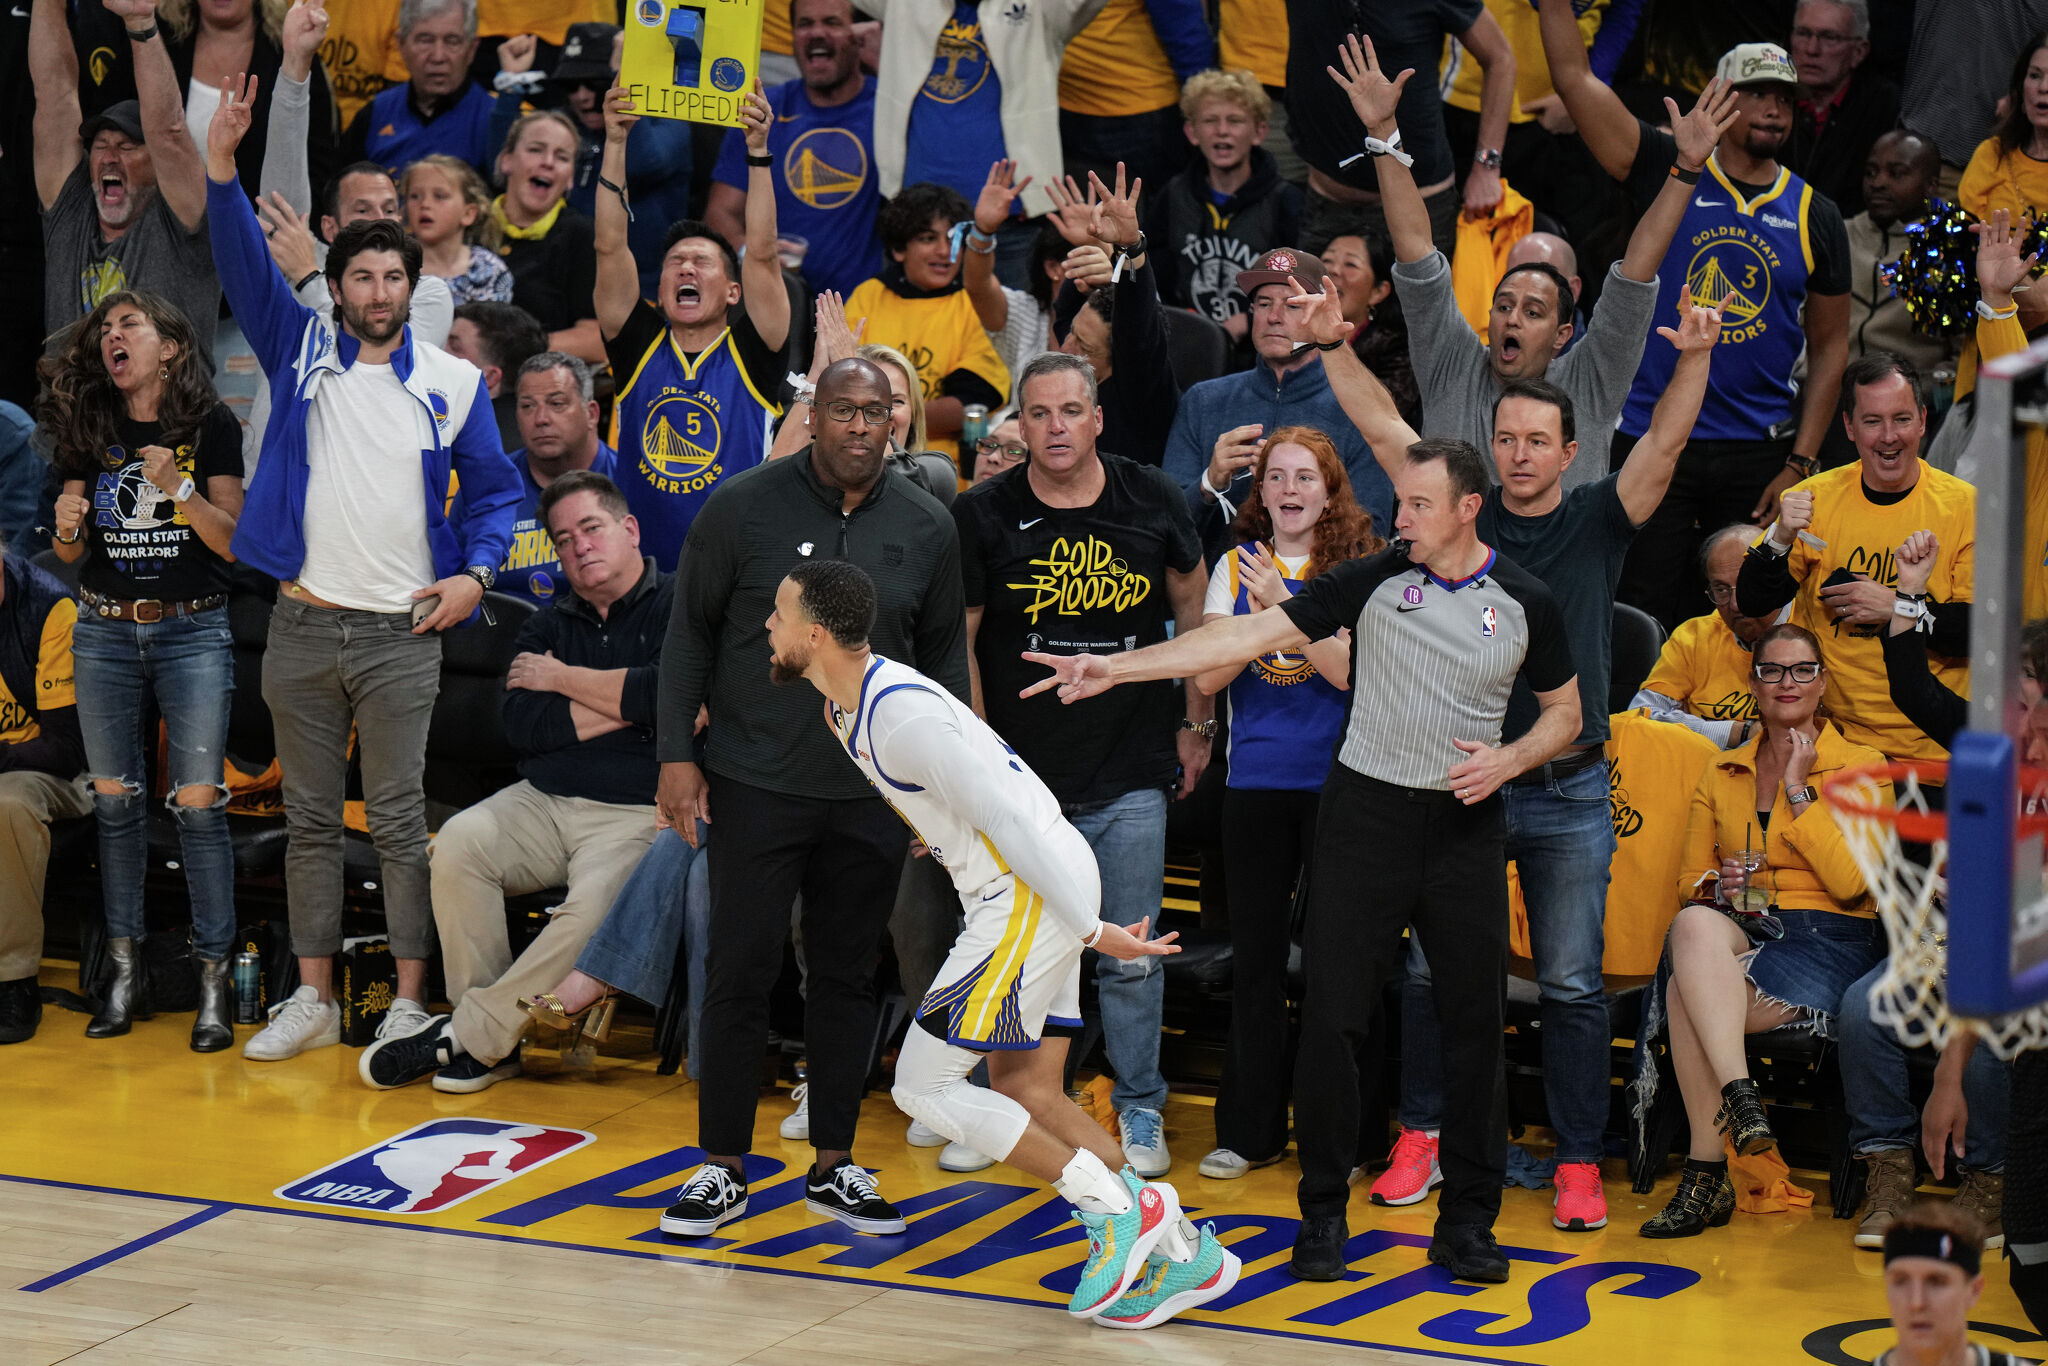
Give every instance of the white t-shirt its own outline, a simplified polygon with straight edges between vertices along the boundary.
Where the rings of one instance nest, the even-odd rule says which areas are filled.
[[[1235,593],[1230,571],[1230,559],[1238,553],[1235,546],[1218,560],[1210,573],[1204,607],[1204,616],[1229,616],[1235,613]],[[1298,581],[1311,556],[1294,557],[1280,556],[1276,561],[1287,578]]]
[[[359,362],[343,372],[324,376],[307,416],[308,487],[302,524],[307,553],[298,580],[311,594],[347,608],[386,613],[409,612],[413,593],[436,580],[428,537],[421,461],[423,410],[388,365]]]
[[[186,105],[186,121],[191,138],[203,154],[211,121],[221,102],[221,89],[198,81],[196,77],[189,82]]]

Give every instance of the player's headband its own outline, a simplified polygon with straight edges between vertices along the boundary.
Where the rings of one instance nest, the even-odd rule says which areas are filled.
[[[1885,1265],[1901,1257],[1920,1257],[1949,1262],[1973,1277],[1980,1273],[1981,1251],[1951,1234],[1935,1229],[1905,1228],[1894,1226],[1885,1235],[1883,1247]]]

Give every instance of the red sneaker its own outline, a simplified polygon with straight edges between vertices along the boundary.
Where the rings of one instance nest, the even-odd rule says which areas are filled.
[[[1436,1136],[1404,1126],[1390,1156],[1390,1167],[1375,1181],[1370,1191],[1370,1202],[1383,1206],[1407,1206],[1418,1202],[1444,1181],[1438,1161],[1439,1141]]]
[[[1554,1176],[1555,1194],[1553,1223],[1558,1229],[1570,1231],[1592,1231],[1604,1227],[1607,1222],[1607,1210],[1598,1163],[1591,1162],[1559,1162]]]

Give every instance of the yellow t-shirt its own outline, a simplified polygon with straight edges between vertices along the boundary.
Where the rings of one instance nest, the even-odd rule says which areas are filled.
[[[618,8],[607,0],[478,0],[478,34],[484,38],[534,34],[549,44],[560,45],[565,39],[569,24],[584,22],[617,23]],[[774,0],[769,0],[768,9],[775,9]]]
[[[765,0],[763,10],[762,51],[793,56],[793,34],[789,7],[780,0]],[[857,22],[865,20],[867,16],[857,9],[854,17]]]
[[[1666,933],[1680,903],[1669,892],[1678,875],[1693,790],[1718,751],[1714,743],[1682,726],[1653,720],[1645,710],[1613,714],[1605,750],[1610,768],[1610,806],[1616,843],[1605,904],[1603,973],[1620,976],[1649,976],[1656,971]],[[1511,948],[1518,956],[1531,957],[1526,910],[1516,872],[1510,864]]]
[[[1263,86],[1277,91],[1286,85],[1286,63],[1289,41],[1289,24],[1284,0],[1219,0],[1218,38],[1221,69],[1249,69]]]
[[[1058,87],[1060,109],[1084,116],[1116,117],[1147,113],[1178,104],[1180,85],[1142,0],[1109,0],[1102,10],[1065,48]]]
[[[1754,698],[1748,685],[1752,656],[1716,611],[1682,622],[1667,641],[1643,688],[1679,702],[1690,714],[1712,720],[1747,720],[1756,714]]]
[[[857,328],[863,318],[867,320],[862,340],[888,345],[902,352],[916,368],[926,403],[945,395],[942,385],[946,376],[963,368],[981,377],[1007,398],[1011,379],[963,288],[930,298],[906,298],[889,289],[879,277],[862,282],[845,301],[847,325]],[[949,438],[928,440],[927,449],[944,453],[959,461],[958,442]]]
[[[1555,94],[1541,41],[1537,8],[1523,0],[1485,0],[1485,7],[1501,26],[1516,60],[1517,77],[1511,123],[1528,122],[1533,117],[1523,112],[1523,105]],[[1446,38],[1439,79],[1445,90],[1444,103],[1474,113],[1479,111],[1484,72],[1478,62],[1452,37]],[[1583,43],[1590,47],[1599,29],[1608,0],[1595,0],[1577,19]]]
[[[39,643],[34,680],[36,692],[33,709],[15,698],[4,681],[0,679],[0,743],[22,743],[39,737],[41,728],[36,718],[37,711],[76,706],[73,648],[73,632],[77,617],[76,602],[68,599],[57,602],[44,617]]]
[[[318,52],[332,84],[341,126],[346,128],[362,106],[386,86],[405,82],[410,76],[399,50],[397,27],[399,0],[352,0],[331,7],[329,29]]]
[[[1895,549],[1914,531],[1933,530],[1941,546],[1927,591],[1937,603],[1974,598],[1975,491],[1971,486],[1922,462],[1919,480],[1901,501],[1888,505],[1873,503],[1862,491],[1860,461],[1825,471],[1793,487],[1814,494],[1814,517],[1809,532],[1825,549],[1799,536],[1789,554],[1789,573],[1800,583],[1792,619],[1812,631],[1820,641],[1829,678],[1824,705],[1848,742],[1873,748],[1893,759],[1946,759],[1948,753],[1903,717],[1892,703],[1879,634],[1886,626],[1840,629],[1822,607],[1819,592],[1828,577],[1842,569],[1888,586],[1896,585]],[[1958,694],[1967,694],[1967,661],[1931,657],[1933,675]]]
[[[2025,525],[2025,573],[2023,577],[2023,619],[2029,621],[2048,616],[2048,434],[2039,426],[2029,424],[2026,448],[2027,472]],[[2016,318],[1994,321],[1980,318],[1976,325],[1976,342],[1982,356],[1987,360],[2025,349],[2028,340]]]

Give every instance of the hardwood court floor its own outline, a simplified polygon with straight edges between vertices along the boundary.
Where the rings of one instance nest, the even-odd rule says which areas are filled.
[[[809,1149],[776,1136],[788,1094],[763,1096],[748,1217],[708,1240],[667,1240],[654,1227],[681,1174],[695,1164],[695,1086],[657,1075],[630,1035],[591,1072],[535,1072],[472,1097],[367,1090],[355,1076],[357,1049],[331,1048],[276,1065],[186,1051],[189,1014],[143,1023],[125,1040],[85,1041],[82,1016],[49,1009],[36,1040],[0,1050],[0,1363],[682,1363],[808,1366],[1106,1362],[1214,1366],[1483,1362],[1533,1366],[1866,1361],[1886,1344],[1879,1263],[1822,1211],[1737,1218],[1730,1228],[1680,1244],[1644,1242],[1633,1230],[1670,1192],[1635,1198],[1610,1163],[1611,1228],[1568,1236],[1548,1226],[1549,1191],[1508,1190],[1499,1233],[1515,1262],[1509,1286],[1453,1284],[1423,1258],[1434,1202],[1395,1212],[1353,1201],[1350,1279],[1304,1286],[1284,1270],[1295,1226],[1290,1162],[1232,1183],[1200,1179],[1193,1166],[1214,1139],[1206,1106],[1177,1100],[1167,1115],[1182,1200],[1245,1257],[1245,1278],[1220,1307],[1143,1335],[1095,1329],[1060,1312],[1083,1251],[1079,1233],[1044,1187],[1001,1165],[964,1178],[936,1170],[936,1152],[903,1147],[904,1121],[879,1093],[866,1102],[860,1154],[912,1222],[899,1238],[860,1237],[804,1212],[797,1180]],[[1996,1263],[1977,1320],[1990,1344],[2033,1343]],[[71,969],[51,964],[45,980],[70,985]]]

